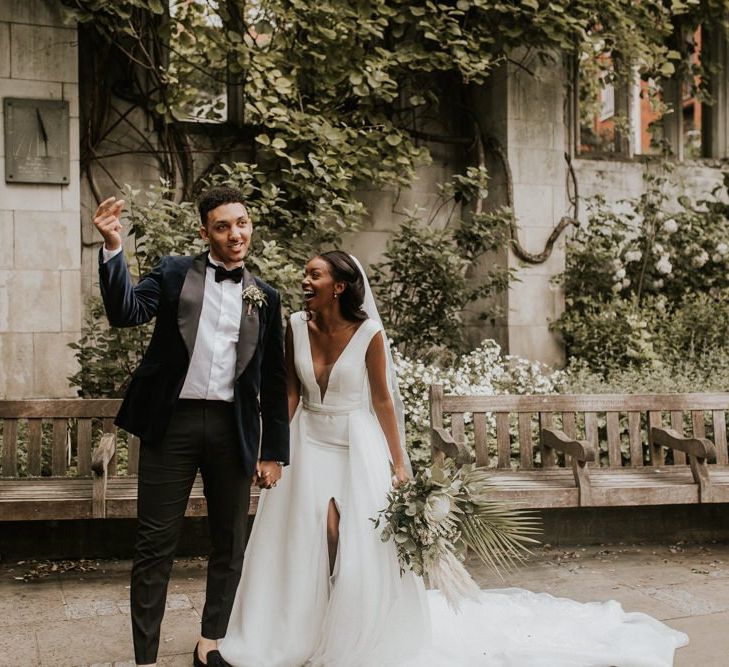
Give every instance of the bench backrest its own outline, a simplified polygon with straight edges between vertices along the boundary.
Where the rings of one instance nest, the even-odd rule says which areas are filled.
[[[61,399],[49,400],[0,401],[0,424],[1,432],[0,477],[75,476],[91,476],[91,462],[93,446],[98,444],[102,433],[117,433],[117,451],[109,466],[109,474],[117,475],[117,458],[122,458],[125,463],[123,472],[135,475],[137,471],[139,442],[137,438],[117,429],[112,423],[121,403],[120,399]]]
[[[728,461],[726,415],[729,410],[729,393],[663,394],[529,395],[463,396],[444,394],[442,385],[432,385],[430,398],[432,428],[449,428],[455,442],[465,442],[472,448],[476,463],[481,466],[531,468],[565,465],[541,440],[541,428],[556,428],[565,432],[569,437],[590,442],[599,454],[595,464],[612,467],[675,464],[686,464],[686,455],[680,451],[669,452],[653,443],[650,433],[652,427],[669,427],[686,436],[711,439],[717,447],[716,463],[726,465]],[[443,455],[434,451],[435,458]]]

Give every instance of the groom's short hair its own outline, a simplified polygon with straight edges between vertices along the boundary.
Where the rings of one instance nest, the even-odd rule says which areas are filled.
[[[208,213],[221,205],[232,203],[240,203],[247,207],[245,199],[241,191],[235,188],[224,186],[216,186],[205,191],[198,200],[198,206],[202,227],[206,226]]]

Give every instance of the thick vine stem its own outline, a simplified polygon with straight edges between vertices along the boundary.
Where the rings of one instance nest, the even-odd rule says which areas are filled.
[[[485,167],[485,154],[484,145],[499,158],[506,178],[507,194],[507,204],[510,210],[509,224],[510,228],[510,242],[512,251],[521,260],[530,264],[542,264],[549,258],[552,252],[554,245],[564,230],[571,225],[578,226],[579,223],[574,216],[563,216],[552,231],[545,244],[544,250],[539,253],[530,253],[520,243],[518,233],[519,229],[513,209],[514,198],[513,193],[513,178],[508,158],[500,142],[494,136],[484,140],[483,134],[478,132],[479,142],[478,152],[480,165]],[[576,215],[578,202],[577,183],[575,174],[569,156],[565,154],[574,188],[574,197],[573,208]],[[482,211],[482,204],[480,199],[477,205],[477,212]]]

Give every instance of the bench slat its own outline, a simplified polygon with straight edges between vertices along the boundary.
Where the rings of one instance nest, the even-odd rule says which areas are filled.
[[[509,413],[499,412],[496,416],[497,444],[497,464],[499,468],[510,468],[510,445],[509,422]]]
[[[520,459],[520,467],[524,469],[529,469],[533,468],[533,451],[532,428],[532,413],[518,413],[518,420],[519,447]]]
[[[539,415],[540,439],[540,450],[542,465],[543,468],[550,468],[555,466],[555,453],[552,448],[545,446],[542,435],[544,429],[553,427],[553,416],[551,412],[540,412]]]
[[[102,426],[103,433],[111,433],[116,434],[116,427],[114,424],[114,419],[111,417],[107,417],[103,419]],[[117,472],[117,466],[116,462],[117,458],[116,451],[115,451],[114,455],[109,462],[108,467],[108,476],[116,476]]]
[[[641,413],[632,411],[628,413],[628,424],[630,455],[630,467],[637,467],[643,465],[643,454],[640,427]]]
[[[591,411],[600,412],[616,411],[621,412],[635,411],[644,412],[651,410],[729,410],[729,392],[708,394],[700,393],[676,394],[596,394],[574,395],[565,394],[537,395],[458,396],[444,395],[442,401],[443,412],[562,412],[566,411],[585,412]]]
[[[139,453],[140,440],[137,436],[129,435],[127,440],[128,454],[128,460],[127,469],[129,475],[138,475]]]
[[[692,424],[693,436],[696,438],[705,438],[705,416],[703,410],[693,410],[691,413],[692,420]]]
[[[92,438],[92,420],[84,418],[77,420],[77,458],[78,474],[81,476],[91,476]]]
[[[683,435],[684,431],[683,420],[683,412],[675,410],[670,413],[671,428],[678,432],[679,434]],[[678,450],[673,450],[674,465],[685,465],[687,460],[685,452]]]
[[[0,418],[74,418],[115,417],[121,404],[121,399],[60,399],[56,400],[39,399],[35,400],[0,400]]]
[[[713,426],[713,440],[716,447],[717,455],[716,463],[720,465],[725,465],[729,464],[729,454],[727,450],[727,440],[725,414],[724,410],[716,410],[712,412]]]
[[[648,414],[648,430],[649,448],[651,459],[651,464],[654,466],[662,466],[664,463],[664,450],[662,446],[655,444],[653,440],[652,429],[654,427],[660,428],[662,425],[662,415],[660,411],[650,411]]]
[[[52,474],[55,476],[62,476],[66,474],[67,464],[68,425],[67,419],[61,418],[53,418],[53,425],[52,456]]]
[[[566,435],[568,435],[570,438],[577,439],[577,433],[575,413],[570,411],[566,411],[568,412],[563,412],[562,419],[563,427],[562,429]]]
[[[608,458],[609,466],[613,468],[622,467],[621,444],[620,437],[619,412],[608,412],[606,415],[606,421],[608,452]]]
[[[17,445],[18,423],[17,419],[5,419],[3,425],[2,477],[17,477],[18,473],[17,466]]]
[[[42,419],[35,418],[28,420],[29,437],[28,450],[28,469],[29,475],[36,476],[40,476],[41,471],[42,426]]]
[[[585,413],[585,440],[593,446],[596,456],[599,457],[599,446],[598,429],[597,414],[592,411]]]

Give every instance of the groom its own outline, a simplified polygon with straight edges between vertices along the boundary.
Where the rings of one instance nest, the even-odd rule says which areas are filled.
[[[207,191],[199,201],[200,235],[209,243],[209,251],[197,256],[167,256],[134,286],[122,250],[121,221],[124,200],[108,199],[99,206],[92,221],[105,240],[100,253],[100,288],[111,326],[135,326],[157,318],[149,346],[132,379],[115,423],[141,439],[138,488],[138,525],[131,585],[131,612],[136,665],[155,665],[172,561],[190,492],[199,469],[203,479],[212,549],[208,564],[206,595],[200,639],[195,649],[194,665],[213,664],[222,660],[217,650],[217,639],[224,637],[241,572],[251,480],[266,488],[274,487],[289,456],[288,413],[280,299],[278,292],[251,274],[243,264],[252,236],[252,224],[240,191],[220,186]]]

